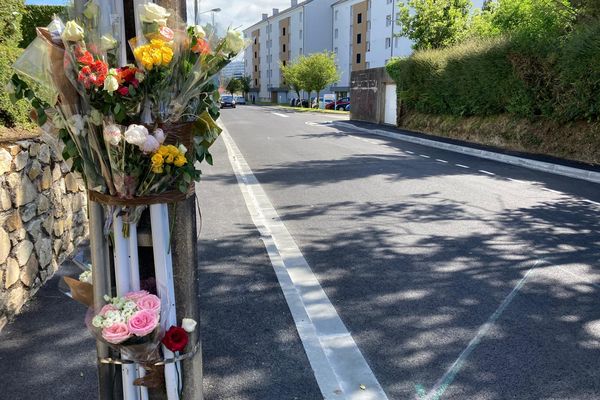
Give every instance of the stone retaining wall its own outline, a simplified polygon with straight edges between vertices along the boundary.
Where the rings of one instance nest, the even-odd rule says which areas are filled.
[[[55,273],[61,263],[74,252],[78,244],[87,237],[88,230],[87,219],[87,199],[82,179],[70,171],[70,164],[63,161],[59,151],[60,147],[51,137],[20,141],[13,144],[0,144],[0,330],[4,326],[10,317],[19,312],[24,303],[38,290],[41,285]]]

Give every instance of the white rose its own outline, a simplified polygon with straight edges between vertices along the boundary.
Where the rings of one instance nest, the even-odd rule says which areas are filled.
[[[76,136],[78,136],[82,135],[85,127],[85,122],[82,116],[78,114],[76,114],[71,116],[67,122],[67,123],[71,128],[73,132]]]
[[[92,320],[92,325],[97,328],[101,328],[103,327],[104,319],[102,316],[96,315]]]
[[[122,137],[121,133],[121,129],[116,125],[112,124],[111,125],[107,125],[104,129],[103,133],[104,137],[104,140],[114,146],[117,146],[120,142]]]
[[[178,149],[182,154],[186,154],[187,152],[187,148],[182,144],[180,144],[178,148]]]
[[[232,30],[229,30],[226,36],[224,46],[223,48],[225,52],[234,53],[239,53],[245,46],[245,41],[240,32]]]
[[[182,327],[186,332],[191,333],[195,330],[197,323],[194,319],[188,318],[184,318],[182,321]]]
[[[90,113],[89,120],[91,123],[97,126],[103,125],[102,124],[103,116],[101,112],[100,111],[96,109],[92,109]]]
[[[156,140],[157,140],[159,144],[163,144],[166,138],[166,136],[163,130],[159,128],[154,131],[154,136]]]
[[[68,41],[75,42],[83,40],[84,36],[84,31],[82,27],[78,25],[75,21],[72,20],[67,22],[61,36],[63,40]]]
[[[92,272],[89,270],[82,272],[79,276],[79,281],[91,284],[92,282]]]
[[[88,2],[83,13],[84,16],[89,19],[92,19],[99,14],[99,6],[93,0]]]
[[[103,88],[109,93],[112,93],[118,89],[119,85],[118,81],[115,76],[115,75],[109,73],[109,74],[105,79]]]
[[[143,126],[139,125],[132,124],[126,129],[124,136],[126,141],[131,144],[135,145],[139,147],[143,146],[146,141],[146,139],[149,134],[147,128]]]
[[[147,154],[156,152],[160,146],[160,144],[156,138],[154,136],[148,135],[145,142],[144,143],[140,148],[143,152]]]
[[[206,34],[202,26],[200,25],[195,25],[193,28],[194,36],[197,38],[201,39],[205,38]]]
[[[100,39],[100,46],[101,50],[106,51],[116,48],[118,43],[116,39],[112,36],[113,35],[109,33],[105,35],[103,35]]]
[[[152,3],[148,3],[143,5],[142,11],[140,17],[143,22],[152,23],[156,23],[161,26],[166,25],[167,19],[171,14],[164,8],[156,4]]]

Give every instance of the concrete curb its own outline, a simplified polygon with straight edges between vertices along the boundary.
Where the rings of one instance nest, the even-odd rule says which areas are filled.
[[[514,156],[463,146],[432,140],[415,137],[399,133],[391,132],[379,129],[369,129],[356,126],[351,123],[334,121],[333,124],[371,134],[395,139],[417,144],[441,149],[486,159],[531,169],[553,174],[560,175],[596,183],[600,183],[600,173],[561,165]]]

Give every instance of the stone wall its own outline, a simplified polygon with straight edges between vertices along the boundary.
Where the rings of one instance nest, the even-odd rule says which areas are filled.
[[[20,310],[23,305],[56,270],[61,263],[74,252],[78,244],[87,237],[87,199],[82,179],[70,171],[70,164],[63,161],[60,155],[60,146],[50,137],[20,141],[13,144],[0,144],[0,330],[4,326],[9,318]]]
[[[350,113],[351,120],[365,121],[380,124],[384,123],[385,119],[385,86],[389,84],[395,84],[387,72],[385,68],[375,68],[351,72],[351,84],[350,95],[352,103]]]

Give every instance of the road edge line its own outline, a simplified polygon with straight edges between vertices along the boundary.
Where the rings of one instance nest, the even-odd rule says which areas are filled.
[[[372,400],[387,400],[387,397],[357,345],[317,280],[297,245],[280,218],[225,126],[221,121],[219,125],[223,130],[221,135],[227,149],[228,157],[252,220],[260,234],[294,321],[296,328],[320,389],[325,399]]]
[[[558,175],[579,179],[595,183],[600,183],[600,173],[552,163],[541,161],[484,150],[421,138],[411,136],[399,133],[386,131],[381,129],[369,129],[357,126],[348,122],[333,121],[332,123],[346,128],[354,129],[374,135],[387,137],[412,143],[449,151],[494,161],[517,166],[548,173]]]

